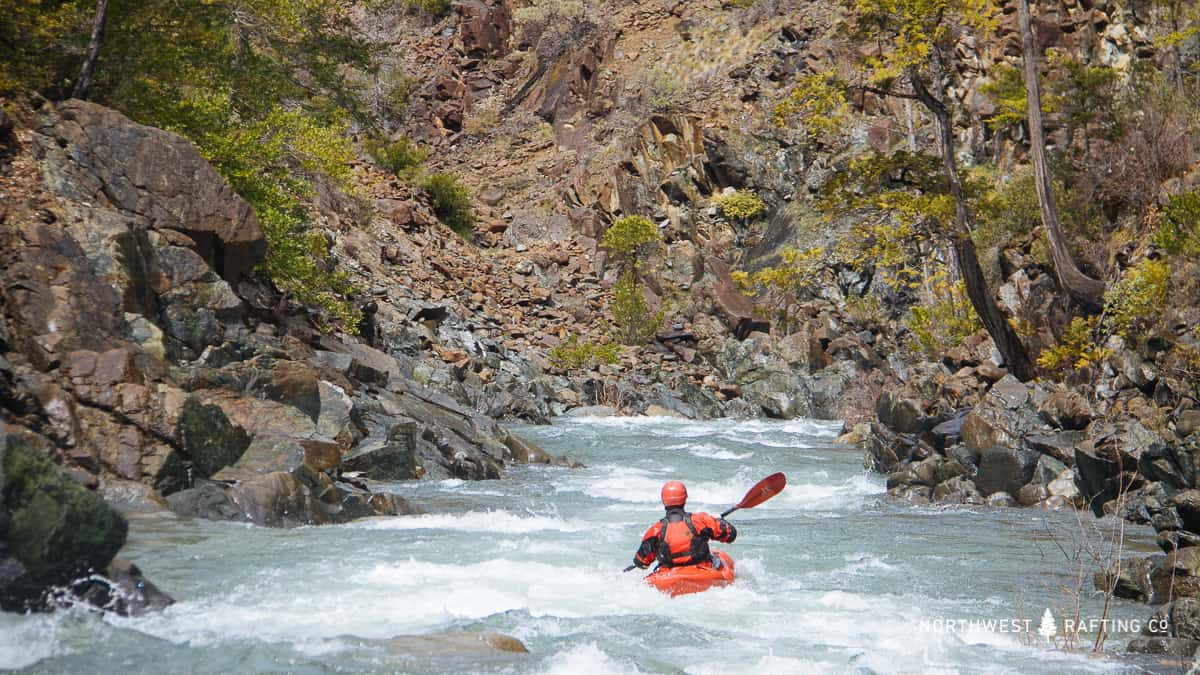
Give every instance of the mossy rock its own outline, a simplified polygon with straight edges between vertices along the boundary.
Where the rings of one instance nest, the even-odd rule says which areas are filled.
[[[100,497],[86,489],[64,474],[46,457],[31,448],[22,438],[0,434],[0,541],[7,553],[24,567],[27,577],[41,587],[68,582],[91,570],[104,570],[126,540],[127,522]]]

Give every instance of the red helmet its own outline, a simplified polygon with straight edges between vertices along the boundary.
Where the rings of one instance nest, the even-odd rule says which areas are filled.
[[[687,497],[687,490],[684,484],[678,481],[669,481],[663,485],[661,492],[662,503],[665,507],[682,506],[686,503]]]

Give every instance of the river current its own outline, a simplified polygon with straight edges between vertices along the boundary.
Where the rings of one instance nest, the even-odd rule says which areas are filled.
[[[1102,599],[1092,591],[1091,575],[1101,543],[1090,516],[1036,510],[909,506],[886,498],[882,477],[863,472],[860,450],[831,444],[836,425],[811,421],[689,421],[655,418],[566,419],[552,426],[518,429],[548,450],[582,460],[587,469],[515,466],[504,481],[416,481],[385,486],[433,513],[287,531],[161,516],[131,518],[130,540],[123,553],[180,602],[159,614],[129,619],[74,609],[47,615],[0,614],[0,668],[32,673],[285,672],[719,673],[832,672],[1108,672],[1151,668],[1153,663],[1088,655],[1089,644],[1072,651],[1040,634],[1076,615],[1094,624],[1102,615]],[[778,470],[787,473],[788,489],[763,505],[731,515],[740,535],[732,545],[713,544],[734,557],[738,578],[732,587],[672,599],[643,584],[637,572],[622,574],[645,529],[660,517],[659,488],[666,479],[682,479],[690,491],[689,509],[718,513],[736,502],[755,481]],[[1120,649],[1151,613],[1145,605],[1117,600],[1110,650]],[[529,654],[481,649],[462,633],[505,633],[523,641]],[[1153,533],[1128,526],[1126,548],[1149,550]]]

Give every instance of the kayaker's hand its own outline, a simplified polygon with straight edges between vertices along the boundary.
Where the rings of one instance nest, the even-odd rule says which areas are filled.
[[[699,534],[704,537],[711,539],[715,537],[714,531],[710,528],[707,527],[700,530]]]

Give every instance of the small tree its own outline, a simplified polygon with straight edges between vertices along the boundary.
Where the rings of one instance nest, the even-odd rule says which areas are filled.
[[[957,163],[956,150],[957,143],[953,125],[954,100],[948,93],[960,71],[958,51],[960,40],[972,31],[983,33],[994,30],[997,24],[993,5],[979,0],[843,0],[857,45],[870,45],[871,51],[854,49],[857,54],[867,53],[858,61],[857,78],[847,86],[860,94],[909,99],[919,102],[932,116],[941,156],[941,165],[953,206],[953,215],[942,234],[950,241],[970,301],[1003,357],[1010,372],[1023,381],[1035,376],[1033,365],[1019,337],[997,305],[982,273],[970,232],[971,217]],[[809,109],[808,116],[819,112]]]
[[[657,244],[661,238],[657,227],[648,219],[642,216],[634,215],[621,217],[613,223],[601,238],[601,246],[616,256],[623,267],[638,269],[642,258],[653,243]]]
[[[646,343],[661,327],[666,311],[660,308],[657,312],[653,311],[646,301],[644,292],[634,271],[630,269],[622,273],[613,287],[613,298],[611,306],[616,335],[623,344],[638,345]]]
[[[617,335],[623,343],[631,345],[644,343],[658,331],[665,313],[660,309],[656,314],[649,309],[640,282],[641,265],[651,249],[661,240],[658,229],[653,222],[642,216],[633,215],[620,218],[606,231],[601,240],[601,245],[612,253],[618,260],[622,273],[613,287],[613,298],[611,307]]]

